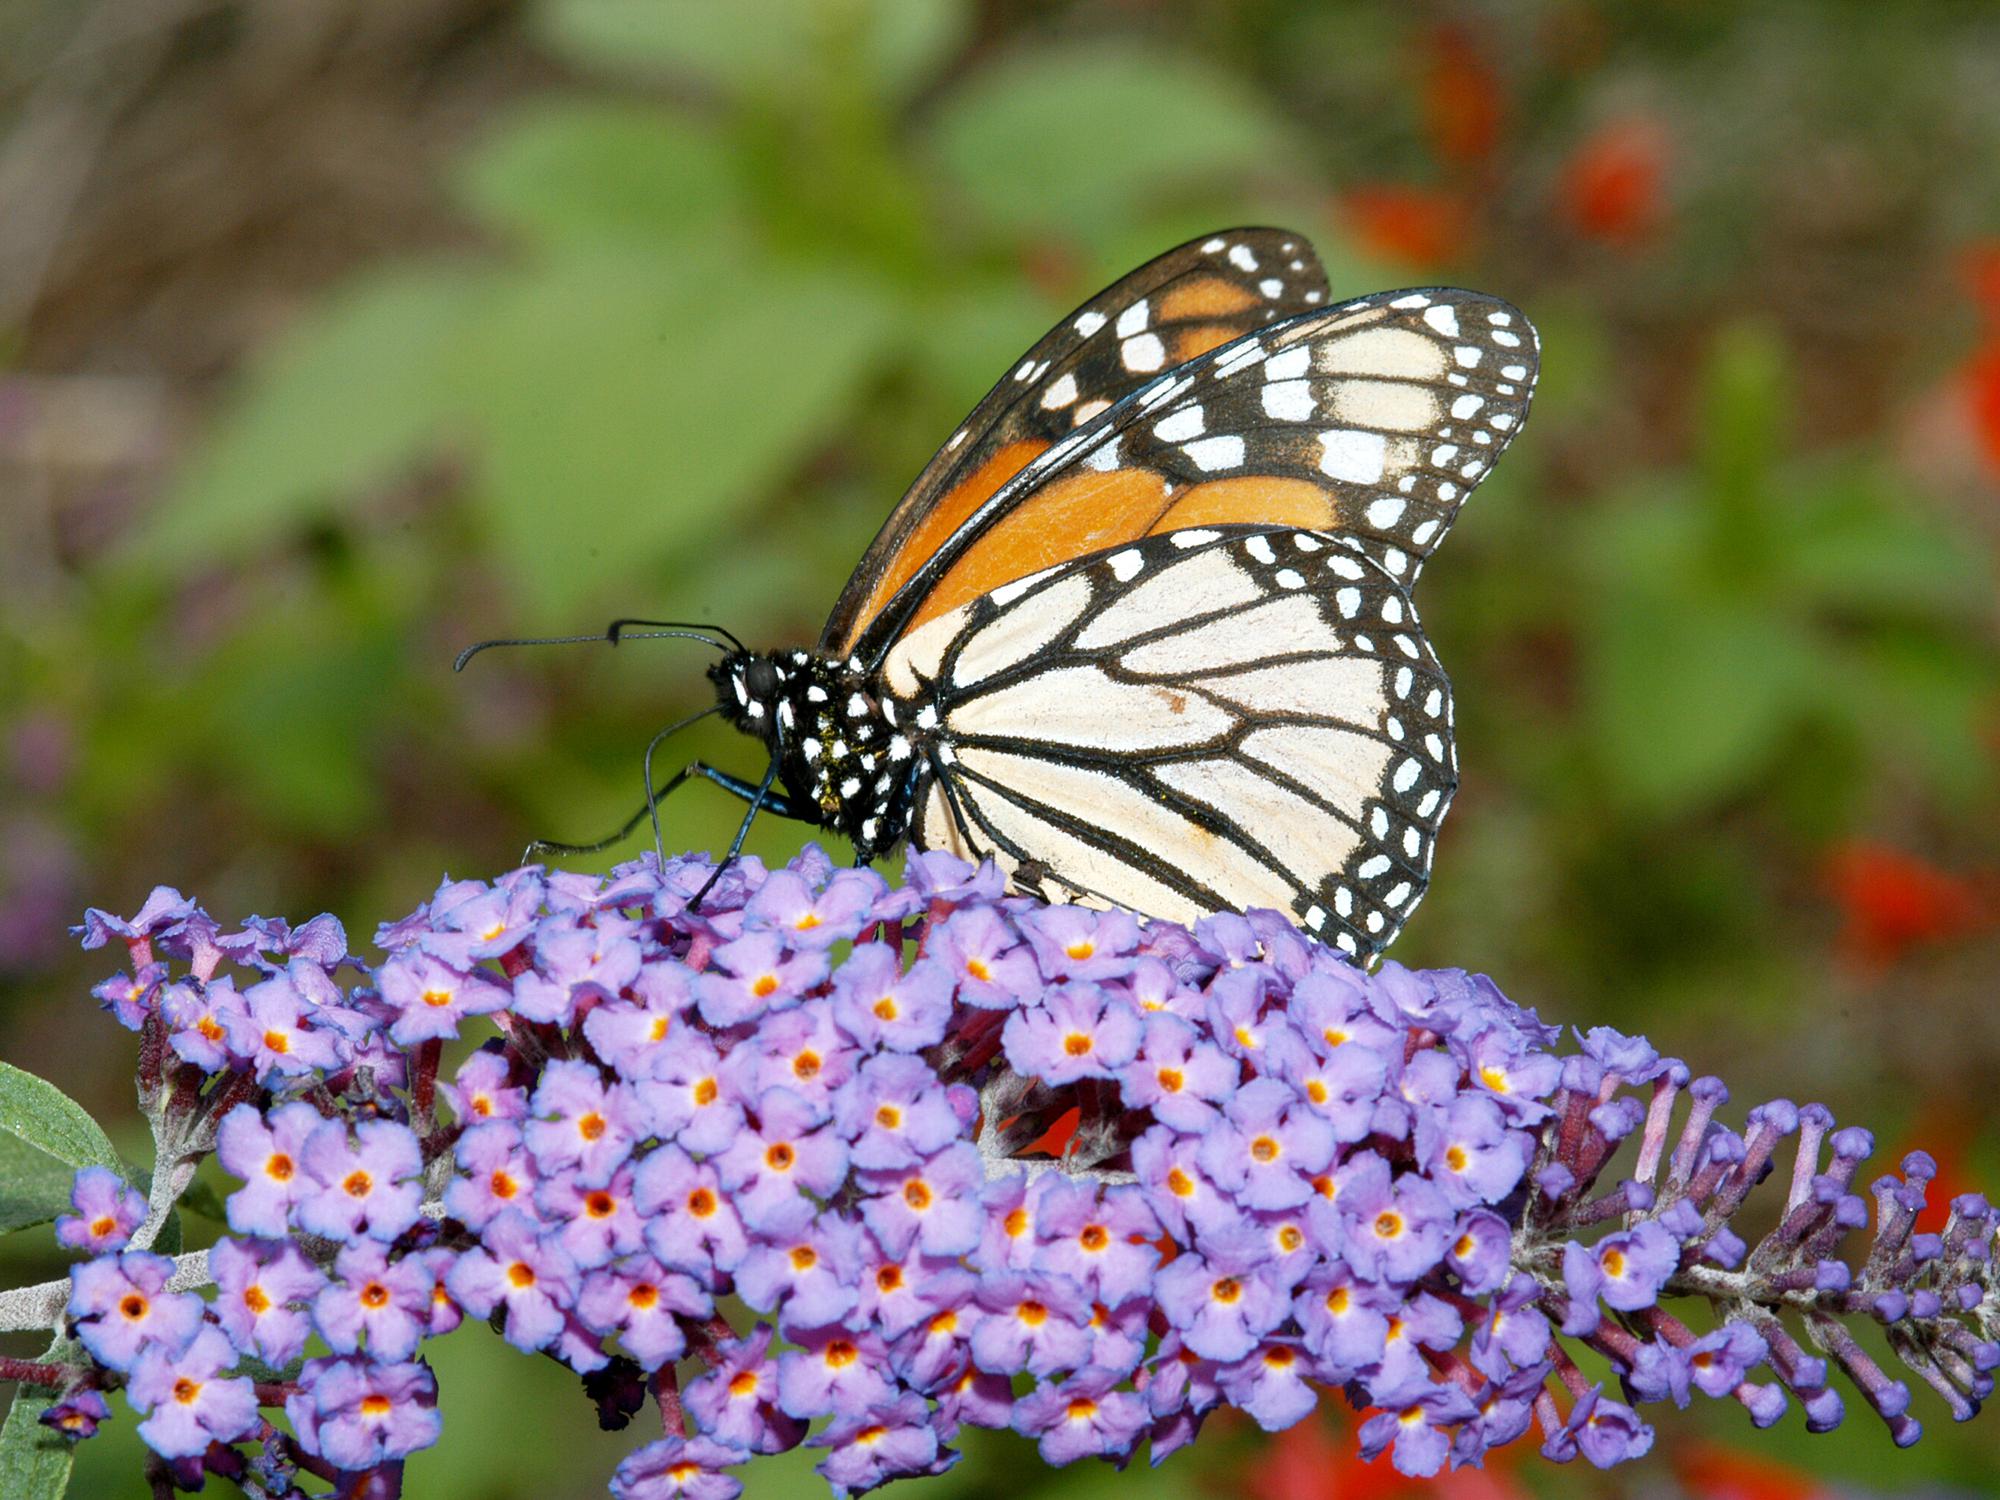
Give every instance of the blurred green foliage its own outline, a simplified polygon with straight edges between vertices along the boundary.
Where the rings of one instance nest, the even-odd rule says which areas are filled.
[[[1870,915],[1826,883],[1827,860],[1856,840],[1895,848],[1992,897],[2000,888],[1994,561],[2000,436],[1975,428],[1960,383],[1983,335],[1953,258],[2000,223],[2000,120],[1979,81],[2000,66],[1992,29],[1943,3],[1906,7],[1891,38],[1871,7],[1540,5],[1503,24],[1478,7],[1044,4],[947,0],[413,0],[407,30],[369,33],[423,93],[469,34],[505,56],[447,151],[396,162],[362,129],[363,181],[400,174],[445,227],[369,240],[331,275],[295,270],[284,318],[242,315],[227,282],[244,230],[194,276],[113,218],[96,270],[0,338],[0,890],[6,1052],[121,1110],[131,1059],[108,1021],[72,1027],[95,975],[57,930],[87,903],[128,910],[162,880],[227,913],[336,911],[355,925],[407,911],[439,877],[502,869],[530,836],[588,838],[632,812],[645,738],[706,697],[701,658],[676,644],[487,657],[454,680],[450,656],[475,637],[588,630],[617,613],[715,619],[757,642],[807,641],[894,497],[987,385],[1065,309],[1165,246],[1229,222],[1284,222],[1315,240],[1337,294],[1457,280],[1520,302],[1544,330],[1547,370],[1531,422],[1423,581],[1421,606],[1457,689],[1464,781],[1428,899],[1397,956],[1485,969],[1544,1015],[1630,1026],[1751,1088],[1814,1093],[1890,1132],[1931,1104],[1982,1116],[2000,1047],[1990,1013],[1991,922],[1861,963],[1841,934]],[[596,1438],[572,1381],[465,1333],[446,1343],[447,1445],[412,1468],[415,1492],[448,1500],[594,1492],[630,1438]],[[89,352],[93,298],[113,308],[134,259],[161,283],[210,287],[162,324],[155,380],[199,415],[185,441],[129,440],[141,457],[112,478],[64,478],[35,414],[61,384],[145,365]],[[1994,1484],[1992,1456],[1940,1434],[1892,1463],[1854,1422],[1834,1441],[1775,1440],[1822,1471]],[[1132,1479],[1044,1471],[995,1438],[928,1494],[1087,1493]],[[196,95],[222,121],[284,115],[284,84],[192,23],[158,64],[169,82],[216,53],[249,72],[252,107]],[[45,0],[0,61],[1,125],[33,106],[32,43],[68,14]],[[669,806],[670,846],[722,845],[740,809],[698,787]],[[131,1494],[135,1447],[125,1421],[84,1450],[79,1494]],[[308,213],[280,151],[242,168],[259,214]],[[48,1158],[21,1145],[0,1224],[43,1216]],[[752,748],[710,724],[667,751],[754,770]],[[170,352],[242,325],[215,390]],[[1168,1495],[1214,1482],[1227,1457],[1156,1476]],[[800,1455],[753,1494],[816,1493]],[[254,41],[282,7],[241,0],[225,9]],[[766,818],[750,847],[783,858],[801,832]],[[352,0],[313,0],[314,13],[365,33]]]

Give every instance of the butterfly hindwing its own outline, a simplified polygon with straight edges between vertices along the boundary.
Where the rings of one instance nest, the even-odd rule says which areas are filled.
[[[1030,461],[1168,368],[1184,363],[1260,327],[1326,304],[1326,280],[1316,254],[1301,235],[1280,229],[1244,228],[1206,236],[1158,256],[1086,302],[1043,337],[986,395],[913,483],[867,551],[823,631],[821,648],[837,655],[848,651],[876,612],[977,506]]]
[[[1456,784],[1448,688],[1403,588],[1360,547],[1318,532],[1228,525],[1171,532],[1047,570],[939,617],[899,642],[884,663],[883,684],[915,712],[935,708],[937,741],[917,805],[916,843],[1035,872],[1051,898],[1121,905],[1184,921],[1221,908],[1275,907],[1351,955],[1370,957],[1394,936],[1426,887],[1434,837]]]

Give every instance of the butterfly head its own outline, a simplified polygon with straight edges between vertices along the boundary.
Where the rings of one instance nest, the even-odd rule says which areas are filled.
[[[724,656],[709,668],[708,674],[716,688],[718,705],[725,720],[744,732],[770,743],[777,723],[779,704],[785,699],[788,673],[785,664],[772,654],[740,651]]]

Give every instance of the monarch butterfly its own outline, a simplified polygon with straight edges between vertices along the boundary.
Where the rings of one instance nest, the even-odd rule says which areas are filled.
[[[1389,292],[1328,306],[1325,273],[1302,235],[1247,227],[1192,240],[1135,270],[1061,321],[991,390],[919,475],[860,560],[813,650],[727,651],[709,670],[723,718],[764,745],[770,764],[757,784],[696,761],[665,786],[708,778],[758,809],[838,830],[868,863],[907,836],[917,847],[996,859],[1019,890],[1185,921],[1218,909],[1277,908],[1360,962],[1392,940],[1426,888],[1436,833],[1457,784],[1450,691],[1410,601],[1418,572],[1524,418],[1537,375],[1537,336],[1519,312],[1495,298],[1453,288]]]

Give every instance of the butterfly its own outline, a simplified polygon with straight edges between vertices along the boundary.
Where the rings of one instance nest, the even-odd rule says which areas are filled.
[[[869,863],[900,842],[996,863],[1023,892],[1185,921],[1216,911],[1273,907],[1357,961],[1371,961],[1401,928],[1427,887],[1437,832],[1457,785],[1450,688],[1410,600],[1418,573],[1525,417],[1537,375],[1537,336],[1520,312],[1491,296],[1446,287],[1389,292],[1331,305],[1320,261],[1300,234],[1244,227],[1193,240],[1141,266],[1064,318],[999,381],[915,479],[853,571],[814,649],[728,650],[709,670],[722,717],[765,747],[768,769],[755,784],[697,761],[666,785],[709,779],[760,809],[840,832]]]

